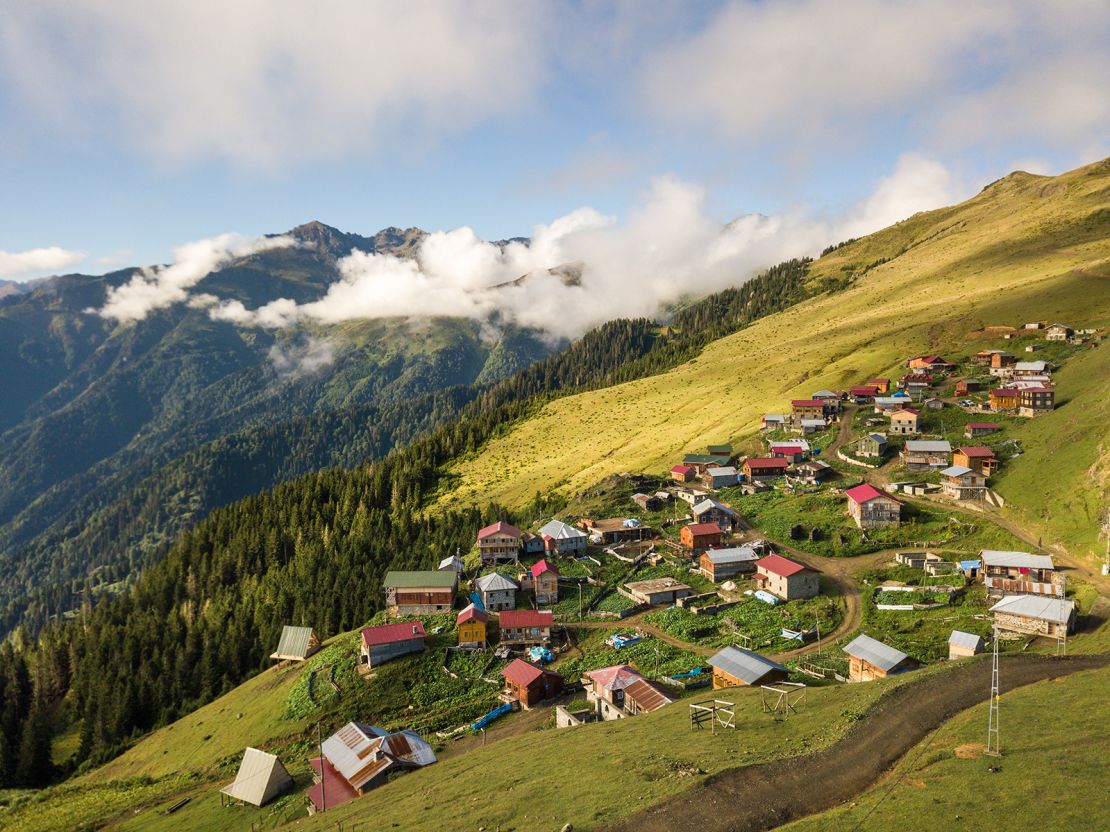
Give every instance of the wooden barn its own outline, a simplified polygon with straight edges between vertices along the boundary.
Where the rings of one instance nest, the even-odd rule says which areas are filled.
[[[850,658],[849,675],[849,682],[863,682],[911,671],[922,666],[919,661],[896,649],[866,635],[861,634],[843,648]]]

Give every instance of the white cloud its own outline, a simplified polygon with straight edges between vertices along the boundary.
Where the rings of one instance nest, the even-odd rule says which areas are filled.
[[[126,283],[108,290],[104,307],[90,311],[107,318],[123,322],[143,319],[152,311],[190,300],[188,291],[212,272],[218,270],[234,259],[272,249],[295,245],[295,241],[287,236],[251,238],[229,233],[214,238],[192,242],[174,249],[174,263],[164,266],[144,267]],[[198,295],[191,299],[191,306],[212,305],[216,300],[212,295]]]
[[[333,363],[337,356],[335,345],[326,338],[309,335],[288,343],[275,341],[267,356],[280,379],[299,378],[316,373]]]
[[[85,259],[85,252],[67,250],[54,246],[17,252],[0,251],[0,277],[28,277],[44,273],[56,272],[67,268]]]
[[[871,232],[919,211],[953,202],[963,191],[942,165],[918,155],[906,155],[867,199],[838,219],[813,218],[800,211],[773,217],[750,214],[724,226],[705,212],[706,193],[699,187],[669,177],[657,180],[642,204],[623,223],[585,207],[533,230],[530,245],[514,243],[501,248],[479,239],[469,227],[430,234],[412,260],[358,251],[339,262],[341,277],[319,301],[301,304],[285,298],[251,311],[238,301],[223,301],[209,310],[213,319],[280,329],[306,320],[326,324],[355,319],[402,316],[455,316],[515,323],[561,337],[573,337],[608,319],[653,315],[682,298],[741,284],[763,268],[791,257],[815,253],[828,243]],[[555,267],[573,265],[572,279]]]
[[[221,158],[276,169],[310,158],[369,154],[387,145],[405,152],[529,104],[543,74],[545,39],[540,36],[548,14],[540,7],[507,0],[487,0],[478,4],[447,2],[381,3],[341,0],[313,4],[294,0],[191,0],[185,3],[151,3],[146,0],[38,0],[9,5],[0,20],[0,73],[32,112],[78,137],[96,129],[104,137],[132,142],[157,159]]]
[[[789,147],[815,150],[829,143],[873,138],[877,131],[911,131],[914,144],[961,149],[980,142],[1041,141],[1060,151],[1089,153],[1110,135],[1110,96],[1105,95],[1110,69],[1110,6],[1101,0],[1048,4],[1025,0],[985,3],[884,0],[795,0],[791,2],[731,2],[700,31],[661,49],[646,61],[642,89],[651,110],[666,117],[715,127],[730,139],[763,144],[779,136]]]

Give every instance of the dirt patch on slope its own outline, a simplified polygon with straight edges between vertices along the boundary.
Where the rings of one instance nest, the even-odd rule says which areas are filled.
[[[805,756],[722,772],[683,794],[636,815],[612,829],[618,832],[717,832],[744,832],[770,829],[839,804],[855,796],[873,784],[918,742],[954,715],[985,700],[990,684],[991,663],[979,659],[946,673],[903,686],[884,697],[843,739],[824,751]],[[1005,658],[1000,669],[1001,688],[1004,692],[1024,685],[1110,664],[1110,655],[1058,658],[1027,655]]]

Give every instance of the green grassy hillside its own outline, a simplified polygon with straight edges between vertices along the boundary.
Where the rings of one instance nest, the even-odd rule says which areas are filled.
[[[989,325],[1018,325],[1027,320],[1060,320],[1087,327],[1110,324],[1110,160],[1053,178],[1013,173],[960,206],[924,213],[837,250],[813,263],[810,281],[849,284],[845,290],[815,297],[709,345],[696,359],[664,374],[555,401],[453,468],[438,505],[496,502],[520,506],[538,491],[576,492],[617,471],[663,471],[685,452],[703,445],[751,435],[764,412],[782,412],[790,400],[824,387],[841,388],[875,374],[895,375],[907,355],[927,351],[966,356],[993,343],[982,330]],[[1072,358],[1058,377],[1059,411],[1014,428],[1026,451],[998,481],[998,491],[1048,536],[1083,551],[1096,548],[1095,516],[1107,488],[1110,382],[1106,345]],[[1053,488],[1039,485],[1051,465]]]

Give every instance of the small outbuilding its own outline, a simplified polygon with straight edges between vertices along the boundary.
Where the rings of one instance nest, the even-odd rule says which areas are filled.
[[[234,781],[220,790],[221,794],[234,801],[238,801],[260,807],[266,804],[288,790],[293,784],[293,780],[277,756],[252,747],[247,747]]]
[[[520,659],[516,659],[501,671],[504,681],[503,696],[507,699],[519,701],[523,708],[528,709],[560,694],[563,688],[563,677],[559,673]]]
[[[949,651],[949,660],[972,656],[982,652],[984,645],[982,637],[978,635],[957,630],[953,630],[948,641]]]
[[[864,682],[910,671],[921,667],[920,662],[904,653],[869,636],[862,634],[843,648],[850,658],[849,675],[849,682]]]
[[[623,588],[640,603],[651,605],[673,604],[677,599],[693,594],[693,590],[687,585],[672,578],[658,578],[626,583]]]
[[[789,674],[788,669],[781,665],[754,652],[734,646],[728,646],[721,650],[708,660],[713,669],[713,689],[741,686],[750,686],[770,684],[785,681]]]
[[[313,629],[308,627],[284,625],[277,648],[269,658],[286,661],[303,661],[319,650],[320,642]]]

